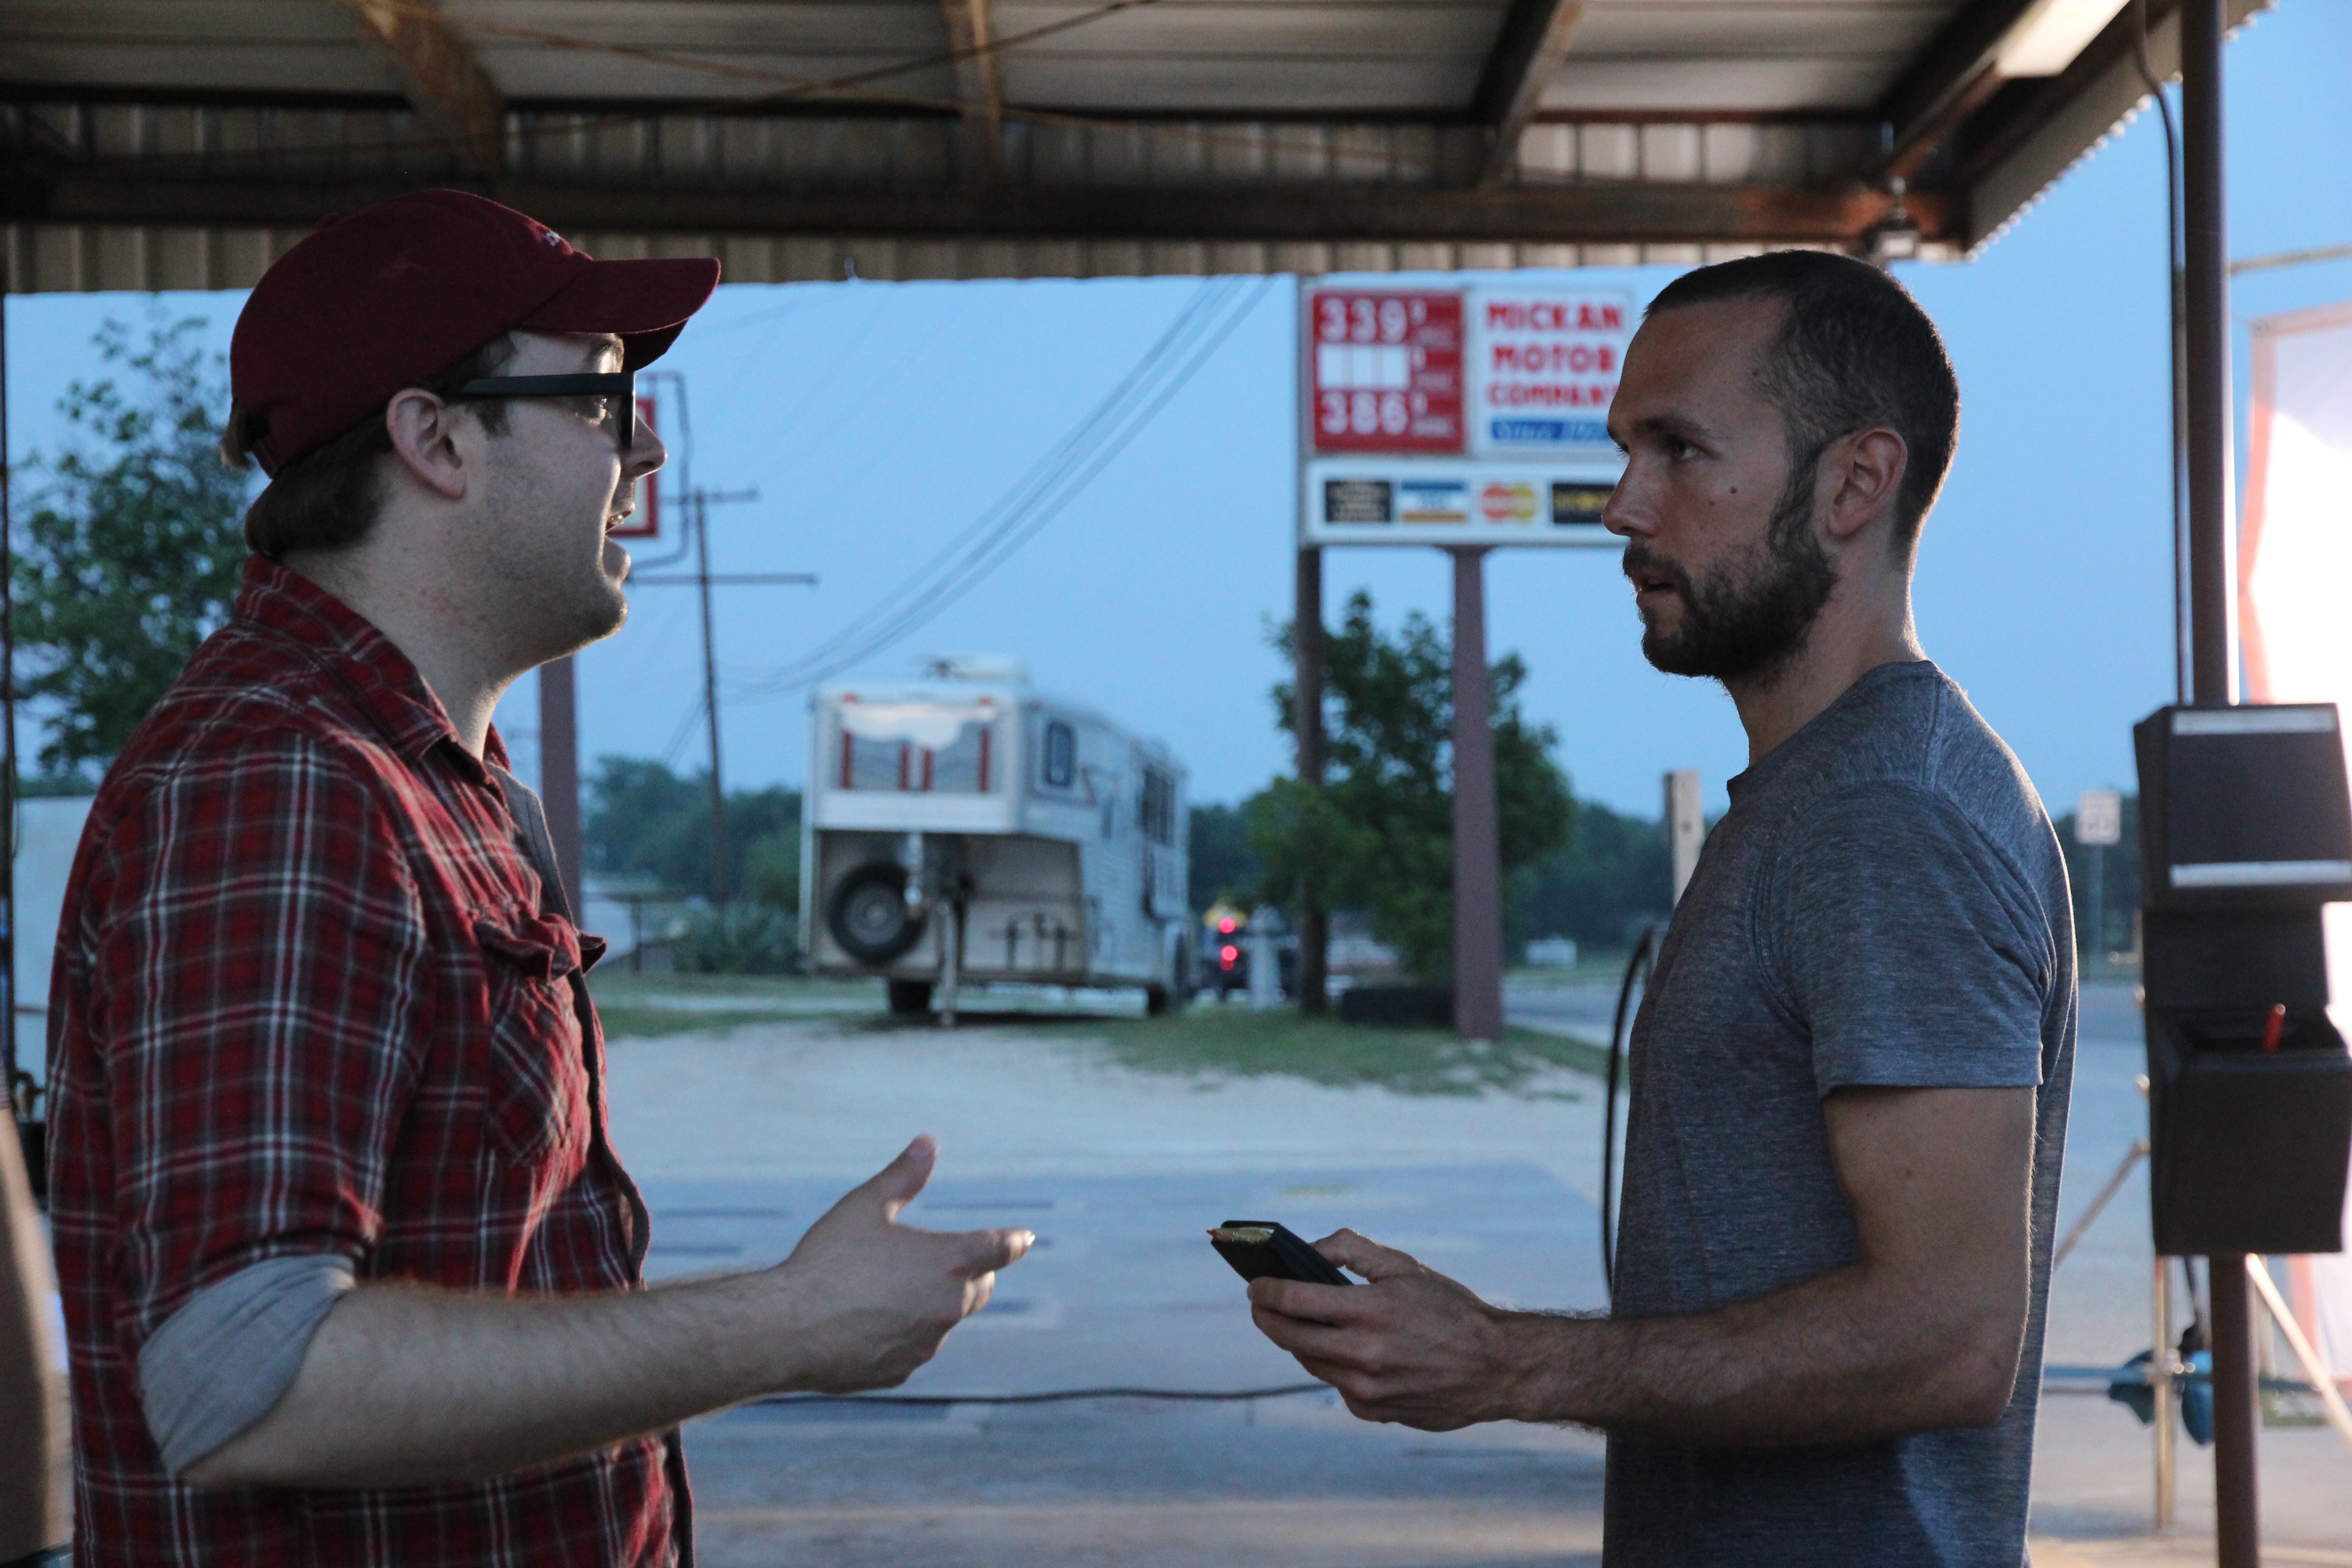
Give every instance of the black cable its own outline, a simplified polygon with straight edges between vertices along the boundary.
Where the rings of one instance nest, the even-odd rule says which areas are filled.
[[[878,1405],[935,1407],[961,1405],[1007,1406],[1115,1398],[1137,1398],[1175,1402],[1225,1403],[1329,1392],[1332,1385],[1318,1382],[1227,1391],[1194,1391],[1119,1386],[1072,1389],[1009,1395],[903,1395],[877,1394],[833,1395],[792,1394],[765,1396],[749,1403],[764,1406],[866,1405]]]
[[[1630,1060],[1628,1027],[1632,1016],[1631,1000],[1637,985],[1645,991],[1665,926],[1659,922],[1647,928],[1636,943],[1628,963],[1616,1004],[1605,1074],[1604,1133],[1600,1194],[1601,1246],[1604,1285],[1613,1304],[1613,1258],[1615,1242],[1612,1195],[1616,1160],[1615,1119],[1621,1058]]]

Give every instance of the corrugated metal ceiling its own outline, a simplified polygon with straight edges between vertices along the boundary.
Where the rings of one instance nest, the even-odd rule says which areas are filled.
[[[1956,255],[1983,242],[2140,99],[2116,23],[2062,78],[2011,82],[1989,72],[1990,50],[2027,0],[882,0],[863,4],[730,0],[0,0],[0,234],[16,289],[238,285],[322,215],[421,184],[463,184],[511,200],[610,254],[709,251],[738,279],[1015,275],[1685,261],[1784,242],[1861,246],[1892,216],[1916,220],[1926,255]],[[2168,69],[2175,0],[2150,0],[2153,54]]]

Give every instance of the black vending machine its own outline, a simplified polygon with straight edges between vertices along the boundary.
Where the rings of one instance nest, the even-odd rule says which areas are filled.
[[[2136,726],[2143,897],[2144,1012],[2149,1071],[2155,1249],[2163,1257],[2339,1252],[2347,1166],[2352,1166],[2352,1058],[2326,1011],[2329,997],[2321,906],[2352,900],[2352,815],[2336,707],[2318,705],[2168,706]]]

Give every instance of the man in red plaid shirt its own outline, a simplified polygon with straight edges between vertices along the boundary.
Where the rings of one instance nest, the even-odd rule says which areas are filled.
[[[230,625],[207,641],[113,766],[93,806],[68,889],[51,994],[52,1222],[69,1332],[78,1484],[75,1555],[84,1564],[673,1564],[691,1558],[678,1421],[765,1392],[889,1386],[923,1363],[1032,1241],[1026,1232],[925,1233],[893,1223],[930,1171],[928,1139],[840,1202],[774,1269],[646,1289],[646,1209],[607,1142],[601,1033],[582,975],[601,950],[566,909],[538,800],[511,776],[490,712],[516,678],[620,627],[628,555],[606,537],[665,452],[635,422],[632,373],[664,351],[717,284],[714,261],[594,262],[523,216],[467,194],[429,191],[322,225],[261,279],[236,326],[228,451],[271,477],[247,520],[253,556]]]

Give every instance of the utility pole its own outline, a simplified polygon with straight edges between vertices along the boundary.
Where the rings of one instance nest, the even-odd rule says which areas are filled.
[[[710,505],[757,501],[758,489],[721,491],[690,488],[679,498],[696,557],[696,569],[690,575],[632,577],[632,586],[692,585],[698,590],[703,673],[703,701],[709,763],[709,784],[711,834],[709,894],[714,902],[723,902],[728,896],[725,817],[720,716],[715,662],[715,621],[711,591],[714,586],[741,584],[815,585],[818,577],[811,574],[718,574],[711,572],[708,510]]]
[[[725,838],[725,805],[722,775],[720,718],[715,672],[714,629],[708,530],[708,494],[698,491],[690,496],[697,548],[697,574],[699,603],[705,706],[709,766],[711,878],[710,896],[714,903],[723,903],[728,896]]]

